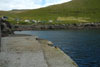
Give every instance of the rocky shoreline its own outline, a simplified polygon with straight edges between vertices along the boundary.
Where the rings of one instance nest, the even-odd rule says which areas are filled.
[[[52,30],[65,29],[100,29],[100,23],[81,23],[79,24],[69,24],[55,25],[14,25],[15,29],[15,31],[26,30]]]

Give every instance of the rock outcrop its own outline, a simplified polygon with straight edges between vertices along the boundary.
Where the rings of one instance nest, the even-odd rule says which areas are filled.
[[[0,27],[1,33],[0,31],[2,37],[3,36],[8,36],[9,34],[13,34],[12,27],[12,26],[8,21],[4,20],[1,18],[0,19]]]

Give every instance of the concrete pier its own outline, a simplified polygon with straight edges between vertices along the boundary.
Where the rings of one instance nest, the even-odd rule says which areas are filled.
[[[36,40],[36,36],[20,36],[19,35],[15,36],[3,37],[1,40],[1,42],[2,46],[1,44],[0,60],[0,67],[78,67],[78,65],[68,56],[64,53],[58,48],[54,48],[56,47],[50,46],[49,47],[48,42],[47,40],[37,39]]]

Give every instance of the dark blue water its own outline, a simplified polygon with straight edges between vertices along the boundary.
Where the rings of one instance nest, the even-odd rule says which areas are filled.
[[[36,35],[40,37],[41,38],[47,39],[53,42],[54,44],[55,45],[62,49],[65,53],[69,55],[75,62],[76,60],[76,62],[79,66],[80,67],[100,67],[100,30],[52,30],[54,31],[50,30],[48,31],[29,31],[15,32],[18,33],[27,34]]]

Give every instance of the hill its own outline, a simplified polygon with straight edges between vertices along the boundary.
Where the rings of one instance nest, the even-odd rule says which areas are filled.
[[[55,20],[59,21],[72,22],[100,22],[100,3],[99,5],[100,1],[100,0],[73,0],[71,1],[66,3],[55,5],[50,6],[43,8],[32,10],[28,10],[18,12],[18,11],[13,12],[15,11],[10,11],[6,13],[7,16],[14,17],[18,17],[24,19],[30,19],[41,20],[45,21],[43,20],[52,20],[57,21]],[[1,16],[1,12],[0,14]]]

